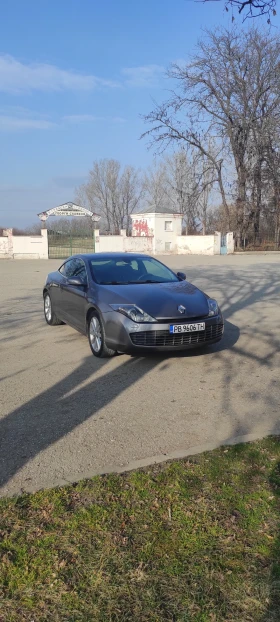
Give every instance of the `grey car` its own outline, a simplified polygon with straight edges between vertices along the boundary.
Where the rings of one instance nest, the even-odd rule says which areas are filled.
[[[57,271],[49,274],[43,290],[45,320],[51,326],[66,323],[88,336],[89,343],[92,353],[98,357],[114,356],[115,352],[181,350],[213,344],[222,338],[224,327],[223,317],[217,302],[209,297],[192,284],[186,281],[186,274],[179,272],[175,273],[162,263],[154,258],[144,254],[120,253],[98,253],[94,254],[75,255],[66,260]]]

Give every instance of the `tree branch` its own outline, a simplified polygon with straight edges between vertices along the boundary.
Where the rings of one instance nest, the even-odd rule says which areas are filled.
[[[260,16],[267,15],[268,17],[267,23],[270,23],[271,17],[276,15],[276,4],[277,0],[226,0],[225,5],[226,11],[228,11],[229,7],[237,9],[239,14],[244,16],[244,21],[248,18],[255,18]],[[214,0],[195,0],[203,3],[212,1]]]

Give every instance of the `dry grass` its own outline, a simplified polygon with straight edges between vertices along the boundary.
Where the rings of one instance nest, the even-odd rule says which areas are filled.
[[[279,542],[280,442],[278,438],[269,438],[261,442],[222,449],[196,457],[191,460],[175,462],[122,476],[100,477],[71,486],[0,501],[0,587],[0,622],[164,622],[277,622],[280,617],[280,546]]]

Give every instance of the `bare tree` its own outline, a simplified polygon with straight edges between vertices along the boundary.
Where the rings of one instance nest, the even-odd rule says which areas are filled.
[[[118,233],[124,227],[129,228],[129,216],[136,208],[139,204],[142,196],[142,190],[140,177],[140,173],[131,166],[127,166],[122,173],[120,161],[112,159],[102,159],[104,160],[95,161],[92,168],[89,173],[89,181],[77,189],[77,200],[89,209],[101,215],[104,226],[107,233]]]
[[[244,17],[244,19],[248,18],[252,18],[262,16],[267,16],[267,22],[270,23],[271,17],[276,15],[276,0],[226,0],[225,5],[226,11],[228,11],[230,7],[234,9],[237,9],[238,13]],[[214,0],[201,0],[203,3],[212,1]]]
[[[167,172],[166,165],[164,161],[155,162],[147,171],[144,177],[144,187],[145,197],[150,205],[154,205],[157,209],[165,208],[170,206],[170,202],[168,194],[168,187]]]
[[[137,210],[141,208],[141,202],[144,195],[144,189],[142,179],[138,170],[131,166],[126,166],[121,176],[119,194],[119,222],[121,230],[125,228],[128,235],[131,229],[130,224],[130,215]]]
[[[258,31],[256,28],[240,32],[235,29],[230,30],[222,29],[207,32],[205,38],[199,42],[197,53],[185,67],[177,65],[173,66],[167,75],[176,83],[172,97],[166,102],[158,106],[145,119],[152,125],[152,129],[145,133],[152,136],[152,141],[161,144],[184,143],[196,149],[207,161],[215,172],[215,180],[218,184],[224,211],[227,215],[228,227],[230,227],[230,215],[229,204],[224,181],[225,161],[227,157],[232,157],[236,176],[236,213],[237,233],[239,240],[244,232],[248,207],[247,194],[248,166],[254,128],[264,127],[268,119],[279,117],[280,91],[279,83],[280,47],[280,36]],[[215,149],[209,149],[211,138],[215,137]]]
[[[196,225],[200,216],[200,202],[202,195],[206,181],[201,165],[201,156],[199,155],[182,149],[165,158],[167,185],[167,193],[174,210],[180,213],[184,216],[185,228],[186,234],[191,230],[196,229]]]
[[[276,247],[279,248],[280,244],[280,160],[279,141],[278,144],[271,140],[265,153],[264,161],[262,171],[262,176],[261,180],[262,184],[261,192],[262,200],[260,214],[260,219],[262,219],[262,225],[271,235],[273,232]]]
[[[278,248],[280,247],[280,156],[279,151],[272,150],[267,160],[270,177],[272,181],[272,189],[271,196],[269,204],[270,212],[273,216],[273,224],[275,235],[275,242]]]
[[[202,225],[202,232],[205,236],[207,232],[207,221],[210,195],[215,179],[215,172],[212,167],[204,156],[199,159],[200,171],[200,181],[198,201],[199,211],[199,215]]]
[[[166,155],[161,161],[150,168],[146,174],[144,185],[146,196],[150,204],[155,206],[157,209],[168,208],[172,211],[182,214],[184,219],[184,228],[187,234],[190,230],[196,230],[200,219],[203,221],[207,208],[210,189],[213,182],[213,168],[208,162],[204,161],[200,153],[182,148],[179,151]]]
[[[39,235],[41,234],[42,224],[41,222],[37,222],[25,228],[24,234],[27,235]]]

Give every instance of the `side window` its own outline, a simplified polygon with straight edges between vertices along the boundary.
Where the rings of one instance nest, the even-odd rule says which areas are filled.
[[[66,276],[69,278],[74,277],[72,278],[79,277],[81,280],[86,282],[87,278],[87,274],[86,269],[84,262],[80,259],[76,258],[71,260],[65,264],[66,270]]]
[[[64,265],[64,276],[68,277],[69,279],[72,275],[72,272],[74,267],[73,264],[73,260],[68,260]]]
[[[70,261],[66,261],[59,269],[59,271],[64,277],[68,277],[72,276],[72,260],[68,260]]]
[[[61,273],[64,277],[65,275],[65,270],[66,264],[63,264],[59,269],[60,275]]]

